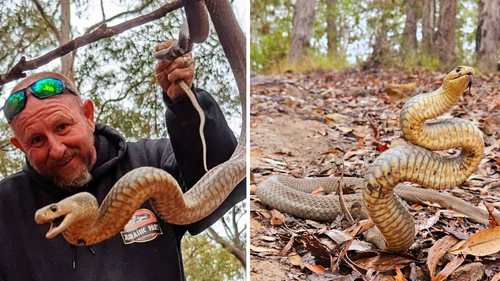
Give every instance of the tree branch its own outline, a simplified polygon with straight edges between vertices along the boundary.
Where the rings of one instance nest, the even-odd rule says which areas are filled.
[[[0,86],[16,79],[26,77],[25,71],[32,70],[46,64],[55,59],[65,55],[76,49],[104,38],[108,38],[121,33],[129,29],[133,28],[160,18],[164,16],[168,13],[184,6],[184,0],[178,0],[177,1],[171,2],[150,13],[124,22],[115,26],[109,27],[105,24],[101,25],[98,29],[93,32],[75,39],[57,48],[38,58],[27,61],[24,55],[15,66],[6,73],[0,75]]]
[[[207,230],[214,240],[230,251],[241,263],[244,268],[246,268],[246,256],[244,251],[236,246],[234,246],[229,243],[218,235],[217,232],[212,229],[210,226]]]
[[[38,0],[32,0],[32,1],[35,5],[40,13],[42,17],[48,25],[49,27],[53,32],[58,40],[59,41],[61,37],[61,34],[55,25],[47,16],[42,6]]]
[[[108,22],[126,15],[132,14],[140,12],[147,7],[152,3],[152,1],[143,2],[140,6],[135,9],[117,14],[107,19],[105,17],[104,10],[102,7],[103,11],[103,20],[99,22],[94,24],[86,29],[85,33],[83,34],[87,34],[89,33],[102,24],[106,22]]]

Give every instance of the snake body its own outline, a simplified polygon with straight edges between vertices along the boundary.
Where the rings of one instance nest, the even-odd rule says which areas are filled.
[[[357,179],[355,185],[363,188],[362,198],[367,214],[373,221],[383,236],[376,244],[383,249],[396,252],[407,250],[411,245],[416,231],[412,217],[394,194],[395,193],[406,199],[427,200],[423,198],[427,196],[432,203],[444,195],[418,189],[403,189],[399,183],[406,181],[417,183],[425,187],[436,189],[442,189],[454,187],[465,181],[477,168],[483,156],[484,142],[481,131],[472,123],[463,119],[453,118],[444,119],[431,123],[424,122],[443,114],[457,102],[461,94],[472,81],[473,67],[459,66],[446,76],[441,87],[434,92],[418,95],[412,98],[404,105],[400,115],[400,125],[406,139],[413,144],[394,147],[382,153],[374,162],[368,170],[362,183]],[[324,210],[324,204],[338,204],[332,201],[319,203],[316,197],[312,202],[313,195],[303,197],[288,189],[281,179],[269,179],[260,184],[256,190],[256,194],[264,203],[274,207],[278,196],[284,196],[280,201],[285,201],[286,208],[299,208],[302,217],[309,218],[308,210],[314,209],[317,214],[319,208],[322,213],[331,212],[330,216],[340,213],[340,207],[336,206],[327,211]],[[468,204],[453,204],[455,209],[480,221],[487,222],[488,214]],[[452,148],[461,148],[460,152],[452,156],[442,157],[430,150],[445,150]],[[350,204],[360,199],[359,194],[352,197],[345,197]],[[323,179],[323,185],[333,185],[327,181],[338,181],[337,178]],[[347,178],[343,180],[348,183],[351,179]]]
[[[132,170],[123,176],[112,188],[102,203],[100,208],[95,197],[89,193],[81,192],[53,204],[43,207],[36,212],[34,220],[38,223],[51,223],[51,227],[45,236],[50,239],[61,233],[68,242],[75,245],[90,245],[98,243],[115,235],[122,230],[133,214],[148,198],[155,211],[161,219],[173,224],[189,224],[205,218],[218,208],[232,191],[246,176],[246,86],[241,74],[245,77],[246,69],[246,51],[245,38],[239,25],[227,0],[207,0],[205,1],[188,1],[187,5],[202,3],[206,7],[201,10],[209,12],[222,46],[230,64],[238,86],[243,116],[242,126],[238,144],[229,160],[211,169],[187,192],[183,194],[176,180],[168,173],[160,169],[149,167],[143,167]],[[208,30],[208,18],[201,15],[199,24],[204,25],[203,29]]]

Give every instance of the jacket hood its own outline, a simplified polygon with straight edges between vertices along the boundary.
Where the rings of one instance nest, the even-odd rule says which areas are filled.
[[[74,192],[72,192],[62,189],[57,186],[49,179],[39,174],[26,159],[26,164],[23,168],[23,171],[34,181],[43,188],[57,197],[62,199],[78,192],[86,191],[95,194],[95,190],[90,189],[93,181],[100,178],[104,175],[111,169],[117,166],[119,162],[124,156],[127,150],[127,144],[123,136],[116,130],[104,124],[96,123],[94,135],[94,144],[97,154],[97,160],[91,170],[92,180],[86,185]]]

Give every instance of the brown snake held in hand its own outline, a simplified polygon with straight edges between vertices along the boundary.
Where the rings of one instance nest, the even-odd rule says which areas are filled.
[[[457,118],[442,119],[431,123],[425,123],[426,120],[437,117],[451,108],[458,100],[463,91],[471,85],[474,69],[467,66],[459,66],[446,76],[441,87],[434,92],[418,95],[412,98],[404,105],[400,115],[400,124],[405,137],[411,144],[394,147],[382,153],[369,168],[364,179],[344,178],[344,184],[353,184],[363,189],[362,194],[344,196],[348,206],[362,198],[366,211],[378,228],[383,236],[376,236],[372,241],[381,249],[397,252],[407,250],[413,242],[415,227],[412,217],[394,194],[413,202],[418,200],[434,202],[438,201],[446,207],[446,201],[455,210],[465,214],[483,223],[488,223],[488,212],[482,211],[478,208],[451,196],[441,194],[436,191],[404,186],[402,182],[409,181],[429,188],[438,189],[452,188],[460,184],[473,174],[483,157],[484,143],[481,131],[469,121]],[[303,180],[280,177],[271,177],[257,187],[256,194],[265,204],[300,217],[322,220],[332,220],[341,212],[337,198],[322,196],[308,195],[287,186],[309,192],[317,186],[322,186],[326,189],[337,189],[339,178],[308,179]],[[461,148],[460,152],[451,156],[440,156],[430,150],[446,150],[453,148]]]
[[[230,159],[207,172],[189,191],[184,194],[175,179],[169,174],[163,170],[151,167],[144,167],[135,169],[127,173],[115,184],[99,207],[96,199],[91,193],[82,192],[40,209],[35,213],[35,222],[40,223],[51,223],[51,227],[45,236],[50,239],[61,233],[68,242],[75,245],[90,245],[98,243],[115,235],[121,231],[132,216],[145,200],[150,199],[152,206],[161,219],[173,224],[183,225],[193,223],[206,217],[216,210],[233,190],[246,176],[246,63],[245,37],[227,0],[205,0],[206,8],[209,12],[220,41],[237,82],[242,109],[243,118],[240,136],[238,144]],[[199,24],[204,26],[199,30],[208,30],[208,16],[201,16]],[[192,2],[200,8],[199,1],[187,1],[188,5]],[[194,38],[207,38],[203,35],[195,35]],[[202,10],[197,13],[206,12],[204,4]],[[188,13],[187,17],[193,18]]]

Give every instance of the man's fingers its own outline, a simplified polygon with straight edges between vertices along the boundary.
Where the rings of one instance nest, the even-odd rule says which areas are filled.
[[[167,60],[160,60],[162,61],[158,61],[155,66],[155,71],[156,73],[161,72],[165,72],[167,68],[171,63],[171,61]]]
[[[188,68],[177,69],[168,74],[168,76],[167,77],[170,82],[173,83],[180,79],[185,80],[185,82],[189,85],[193,78],[193,69],[190,67]]]
[[[195,63],[192,57],[190,52],[189,54],[182,56],[176,59],[171,63],[167,66],[166,71],[168,73],[170,73],[177,69],[191,68]]]

